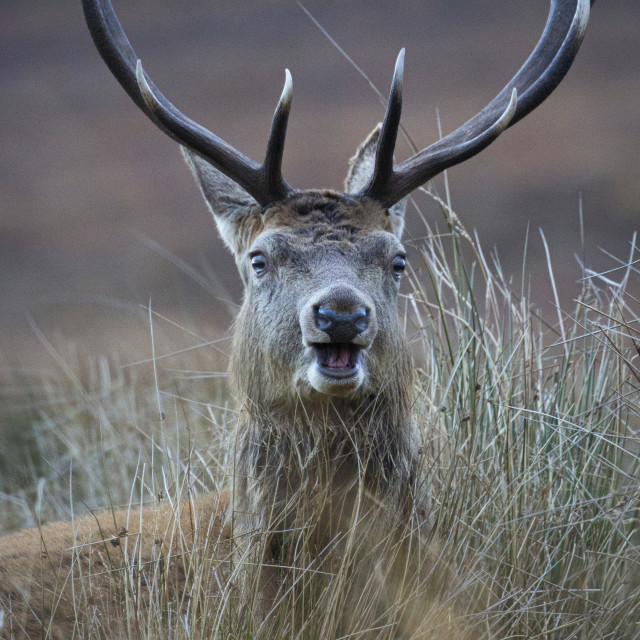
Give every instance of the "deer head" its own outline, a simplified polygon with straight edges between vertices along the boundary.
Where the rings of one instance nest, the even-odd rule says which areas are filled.
[[[91,35],[107,65],[138,107],[163,131],[183,146],[184,153],[215,219],[221,235],[234,256],[245,286],[244,304],[238,320],[232,368],[238,391],[252,402],[262,406],[288,405],[300,399],[368,398],[386,386],[408,384],[407,354],[396,312],[399,281],[405,268],[405,254],[401,243],[406,195],[439,173],[476,154],[494,141],[502,132],[532,111],[554,90],[569,69],[581,43],[589,16],[590,0],[552,0],[546,28],[527,62],[485,108],[456,130],[397,166],[393,161],[402,103],[404,49],[398,56],[385,118],[358,150],[347,177],[345,193],[323,190],[296,191],[282,178],[281,165],[293,88],[289,71],[274,117],[263,164],[256,163],[181,113],[149,79],[125,35],[108,0],[82,0]]]

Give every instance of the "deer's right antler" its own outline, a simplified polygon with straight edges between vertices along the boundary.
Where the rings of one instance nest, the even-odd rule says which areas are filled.
[[[593,0],[552,0],[546,27],[535,49],[515,76],[486,107],[450,134],[414,155],[396,167],[393,166],[393,156],[399,123],[402,100],[402,76],[404,61],[404,49],[398,57],[387,110],[378,141],[374,173],[358,195],[375,199],[388,208],[412,191],[446,169],[471,157],[487,147],[506,129],[524,117],[544,101],[558,85],[570,68],[584,36]]]
[[[282,178],[281,167],[286,131],[292,96],[292,86],[291,75],[287,69],[284,88],[273,119],[265,160],[261,165],[246,156],[205,128],[188,118],[163,95],[148,77],[124,32],[109,0],[83,0],[83,9],[88,27],[98,51],[117,80],[142,111],[161,129],[173,139],[206,159],[219,170],[241,186],[263,206],[282,199],[294,190]]]

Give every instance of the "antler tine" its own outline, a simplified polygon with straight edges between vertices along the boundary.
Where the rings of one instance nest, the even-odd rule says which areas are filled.
[[[270,193],[279,194],[279,199],[285,197],[291,189],[284,180],[281,173],[283,154],[292,99],[292,79],[290,71],[285,69],[285,84],[279,101],[274,114],[263,167],[265,181],[269,188]]]
[[[374,171],[372,176],[363,189],[372,193],[383,192],[386,187],[393,173],[394,153],[401,116],[405,49],[403,47],[397,57],[385,116],[378,139],[376,151]]]
[[[219,170],[241,186],[263,206],[280,199],[293,190],[282,178],[279,168],[275,171],[272,163],[266,168],[249,158],[218,137],[183,114],[164,96],[146,75],[120,24],[109,0],[83,0],[83,9],[88,27],[98,51],[117,80],[141,110],[162,130],[173,139],[205,158]],[[273,122],[276,129],[276,119],[281,123],[278,127],[280,143],[278,152],[281,160],[288,110],[285,118],[279,117],[280,104]]]
[[[501,132],[527,115],[546,99],[558,85],[569,69],[583,39],[589,16],[590,0],[551,0],[549,15],[544,31],[535,49],[515,76],[486,107],[457,129],[445,137],[414,155],[381,178],[375,175],[359,195],[374,198],[389,207],[442,171],[471,157],[485,148],[495,140]]]

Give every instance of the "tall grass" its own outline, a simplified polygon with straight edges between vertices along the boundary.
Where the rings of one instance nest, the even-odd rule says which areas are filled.
[[[259,555],[234,556],[230,544],[212,536],[208,518],[191,517],[191,532],[182,531],[181,506],[230,485],[227,444],[236,416],[211,345],[190,352],[186,362],[177,366],[157,334],[163,320],[155,319],[153,348],[156,360],[132,368],[107,357],[84,363],[81,355],[63,355],[41,336],[60,373],[37,383],[25,379],[9,394],[12,406],[3,421],[14,437],[2,445],[3,462],[0,488],[5,530],[86,513],[86,507],[126,507],[136,521],[139,505],[162,505],[177,516],[168,520],[181,575],[153,570],[141,581],[140,550],[130,545],[117,578],[125,581],[124,606],[98,611],[86,598],[91,589],[92,572],[79,575],[77,637],[188,638],[559,638],[640,638],[640,446],[640,336],[637,299],[630,293],[637,284],[635,238],[629,255],[610,273],[597,275],[583,266],[582,291],[571,308],[557,300],[551,258],[548,262],[549,286],[559,305],[552,319],[543,318],[530,301],[526,272],[515,286],[466,231],[446,203],[441,202],[448,233],[437,234],[427,225],[401,305],[416,358],[414,421],[419,434],[424,489],[430,494],[429,513],[418,513],[403,526],[384,529],[379,512],[363,517],[356,534],[347,532],[331,562],[306,550],[286,562],[296,562],[274,602],[261,600]],[[254,598],[237,593],[243,571],[248,574]]]
[[[583,267],[582,290],[571,311],[558,302],[551,259],[547,250],[549,282],[558,306],[556,318],[549,323],[538,314],[528,298],[526,274],[515,288],[496,263],[490,265],[477,240],[472,240],[447,205],[442,203],[449,230],[445,237],[429,232],[409,299],[424,360],[418,371],[417,418],[427,445],[441,454],[430,471],[434,490],[434,529],[446,555],[482,584],[486,619],[496,637],[547,638],[640,638],[639,504],[640,338],[637,312],[639,300],[627,291],[637,284],[635,236],[628,259],[607,275],[598,275]],[[474,254],[470,268],[462,259],[463,248]]]

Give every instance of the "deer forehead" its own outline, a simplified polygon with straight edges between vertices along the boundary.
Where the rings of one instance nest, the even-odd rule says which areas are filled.
[[[284,202],[272,206],[264,213],[261,228],[255,235],[250,246],[250,252],[267,251],[276,262],[283,264],[289,262],[294,266],[303,267],[315,262],[318,267],[320,262],[332,263],[341,262],[356,267],[387,261],[390,252],[402,250],[402,245],[393,233],[388,211],[376,203],[328,191],[300,193]]]
[[[381,230],[391,232],[392,228],[389,211],[373,200],[358,198],[326,190],[297,193],[283,201],[268,208],[264,214],[264,230],[285,229],[303,239],[308,237],[323,236],[332,233],[345,238],[355,240],[372,232]]]

